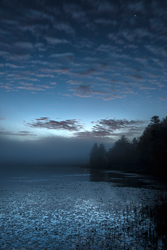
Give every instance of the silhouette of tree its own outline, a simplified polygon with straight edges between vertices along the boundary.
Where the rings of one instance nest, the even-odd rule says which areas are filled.
[[[145,172],[146,172],[158,175],[163,175],[167,176],[167,123],[167,118],[164,118],[161,122],[158,116],[153,116],[150,120],[150,124],[147,126],[142,135],[137,146],[137,163],[139,168],[144,170],[145,168]]]
[[[151,158],[150,151],[151,143],[150,139],[151,135],[150,125],[148,125],[145,129],[141,137],[140,138],[137,146],[137,150],[136,163],[138,167],[142,172],[144,171],[149,173],[151,169]]]
[[[132,164],[132,146],[128,139],[128,138],[124,137],[126,136],[124,135],[117,141],[116,141],[113,147],[109,149],[108,153],[107,154],[107,161],[110,168],[124,169],[125,167],[129,169]]]
[[[125,135],[124,135],[118,140],[115,143],[106,153],[106,150],[104,144],[100,144],[99,146],[95,143],[90,153],[90,164],[92,168],[105,168],[106,166],[112,169],[121,169],[130,171],[134,170],[134,168],[142,173],[149,173],[161,176],[167,178],[167,116],[160,121],[159,116],[153,116],[150,120],[150,122],[139,139],[133,138],[131,143]]]
[[[134,137],[131,144],[131,158],[133,167],[132,165],[133,169],[135,165],[136,165],[137,155],[137,148],[139,140],[135,137]]]
[[[91,167],[96,168],[98,164],[98,160],[99,148],[96,142],[91,150],[90,155],[90,163]]]
[[[104,144],[100,144],[99,147],[96,142],[91,150],[90,155],[90,164],[92,168],[105,168],[106,164],[106,150]]]
[[[151,159],[153,167],[153,174],[155,171],[155,174],[163,175],[167,176],[167,122],[167,118],[166,118],[161,121],[157,122],[155,120],[151,127],[151,146],[150,150],[151,154]]]
[[[99,154],[98,158],[99,162],[98,164],[100,168],[105,168],[106,164],[106,150],[104,144],[100,144],[99,149]]]
[[[154,116],[149,120],[151,121],[151,125],[156,125],[160,123],[160,121],[159,116]]]
[[[135,136],[132,141],[132,145],[134,149],[136,149],[138,144],[138,141]]]

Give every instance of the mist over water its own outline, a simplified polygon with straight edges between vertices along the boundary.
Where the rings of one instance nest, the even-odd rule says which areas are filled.
[[[0,138],[0,163],[33,163],[31,164],[38,163],[46,164],[51,163],[73,163],[77,162],[82,163],[89,160],[89,155],[91,148],[94,144],[94,140],[92,139],[68,138],[62,137],[49,137],[41,139],[32,141],[24,140],[26,141],[19,141]],[[107,145],[109,144],[109,140],[106,140]]]

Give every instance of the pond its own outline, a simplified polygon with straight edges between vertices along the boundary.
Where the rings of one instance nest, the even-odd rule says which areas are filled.
[[[76,167],[58,167],[54,168],[7,172],[1,175],[0,184],[0,249],[8,250],[25,249],[110,249],[167,249],[167,205],[166,184],[153,179],[149,176],[145,176],[125,173],[116,171],[90,171],[89,169]]]

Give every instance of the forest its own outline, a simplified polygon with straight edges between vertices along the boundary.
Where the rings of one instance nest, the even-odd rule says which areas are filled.
[[[153,116],[150,120],[150,122],[144,130],[143,134],[139,138],[135,138],[131,141],[123,134],[120,139],[116,141],[112,147],[106,150],[104,144],[98,145],[96,142],[90,152],[90,167],[93,169],[100,169],[123,170],[129,172],[134,172],[139,173],[150,174],[166,178],[167,176],[167,117],[160,120],[158,116]]]

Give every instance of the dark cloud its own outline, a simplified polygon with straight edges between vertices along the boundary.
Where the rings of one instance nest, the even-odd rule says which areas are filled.
[[[131,11],[136,14],[140,13],[141,14],[145,14],[146,10],[146,8],[145,10],[146,6],[144,2],[145,1],[141,1],[142,0],[138,1],[134,1],[136,2],[129,1],[129,2],[125,7],[125,4],[122,5],[128,10]]]
[[[25,126],[26,125],[33,128],[42,128],[58,130],[76,131],[82,129],[82,125],[81,125],[78,123],[80,122],[75,119],[71,119],[63,121],[50,120],[48,117],[43,117],[35,119],[35,121],[27,122],[25,122]]]
[[[166,66],[167,46],[166,48],[167,36],[166,26],[167,20],[167,3],[164,1],[144,1],[140,0],[134,1],[111,1],[107,0],[103,1],[98,0],[60,1],[40,1],[36,0],[32,1],[9,1],[5,0],[0,2],[0,12],[1,16],[0,31],[0,66],[2,70],[0,74],[3,78],[0,87],[7,91],[29,90],[30,91],[44,91],[49,90],[55,92],[54,88],[51,89],[50,78],[57,82],[58,88],[60,84],[57,80],[62,75],[64,81],[78,82],[79,87],[73,92],[78,96],[84,97],[100,95],[103,99],[109,101],[116,98],[123,98],[122,94],[118,89],[122,82],[128,81],[132,84],[130,94],[135,93],[134,89],[133,80],[141,81],[147,78],[145,73],[153,73],[156,69],[160,70],[156,81],[162,84],[157,84],[157,88],[161,88],[166,79],[164,72]],[[106,88],[105,90],[104,81],[109,84],[114,77],[114,73],[119,80],[117,87],[117,92],[110,92],[105,97]],[[142,72],[141,76],[130,71],[132,65],[142,68]],[[127,89],[122,85],[122,92],[126,93]],[[93,87],[96,79],[99,87]],[[106,63],[108,67],[103,67],[101,63]],[[89,86],[85,87],[83,82],[86,82]],[[37,80],[39,84],[33,84]],[[148,89],[152,86],[146,86]],[[132,79],[129,80],[130,75]]]
[[[80,138],[88,138],[97,137],[101,138],[105,137],[109,137],[111,136],[111,132],[108,131],[104,129],[101,129],[101,130],[85,131],[76,133],[75,135]]]
[[[132,77],[136,79],[137,80],[143,80],[143,78],[139,75],[133,75]]]
[[[104,44],[100,45],[97,49],[97,51],[103,52],[110,53],[118,49],[117,48],[115,45],[115,47],[108,44]]]
[[[92,127],[91,131],[80,131],[74,134],[78,137],[85,138],[110,138],[121,137],[121,135],[125,135],[128,137],[136,137],[141,135],[145,127],[145,126],[148,122],[149,121],[137,120],[130,120],[122,119],[124,120],[118,119],[102,119],[96,122],[92,122],[92,124],[96,124]],[[113,141],[115,140],[114,138]]]
[[[80,74],[78,75],[85,76],[86,76],[98,73],[97,69],[93,68],[90,68],[85,71],[83,72],[78,73]]]
[[[103,13],[110,12],[108,13],[115,11],[115,6],[108,1],[102,1],[104,2],[99,1],[95,1],[94,3],[94,7],[95,6],[97,11],[101,13]]]
[[[97,129],[102,128],[106,128],[111,131],[117,130],[120,129],[131,128],[131,126],[138,126],[145,125],[146,123],[146,121],[138,120],[130,120],[122,119],[124,120],[118,119],[102,119],[98,121],[97,121],[95,126],[92,128]]]
[[[115,22],[109,19],[105,19],[99,18],[100,19],[95,19],[95,21],[94,22],[99,25],[99,24],[102,25],[106,26],[111,25],[115,26],[116,24],[116,20]]]
[[[65,3],[63,6],[63,8],[66,14],[70,16],[73,19],[79,22],[86,22],[88,20],[86,14],[86,13],[82,8],[81,6],[77,4]]]
[[[118,9],[118,4],[117,6],[116,2],[112,1],[113,2],[106,0],[102,2],[99,0],[93,1],[95,0],[81,0],[92,8],[90,13],[95,13],[96,15],[99,14],[104,14],[108,13],[109,14],[117,11]]]
[[[75,87],[74,94],[75,95],[81,97],[90,97],[94,95],[101,95],[99,96],[103,95],[102,96],[107,94],[106,92],[102,91],[93,90],[90,86],[84,85],[82,85],[80,86],[76,88]]]
[[[25,136],[29,137],[33,136],[33,137],[37,135],[33,133],[28,131],[20,131],[16,132],[8,131],[4,129],[5,130],[0,130],[0,136],[20,136],[27,137]]]
[[[76,96],[83,97],[91,97],[92,95],[92,91],[90,86],[82,85],[76,88],[74,93]]]

